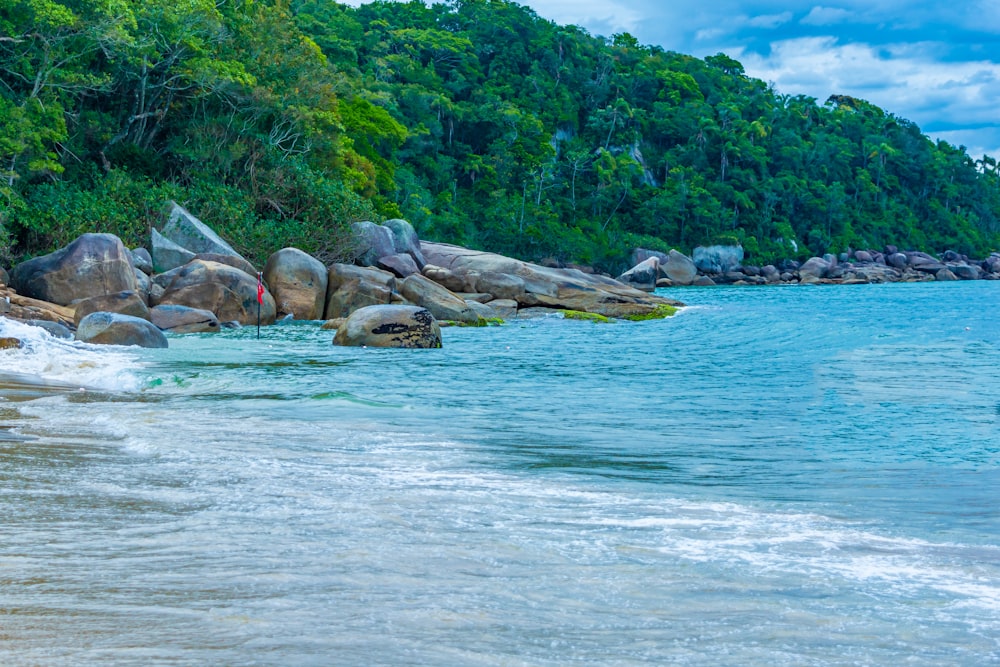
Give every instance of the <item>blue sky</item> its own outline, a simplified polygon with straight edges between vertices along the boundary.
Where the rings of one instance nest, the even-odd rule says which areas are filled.
[[[540,15],[561,24],[578,24],[597,36],[629,31],[644,44],[655,44],[669,50],[701,56],[724,52],[742,62],[748,74],[774,84],[780,93],[811,95],[821,103],[831,94],[845,94],[865,99],[897,115],[916,122],[927,135],[966,147],[974,158],[986,153],[1000,155],[1000,0],[829,0],[814,3],[765,0],[519,0]]]

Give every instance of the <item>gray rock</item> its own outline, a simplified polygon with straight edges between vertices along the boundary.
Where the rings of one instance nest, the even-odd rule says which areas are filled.
[[[397,348],[440,348],[442,344],[440,328],[434,317],[427,309],[415,306],[397,305],[374,305],[361,308],[352,313],[338,329],[333,341],[334,345]]]
[[[950,270],[946,267],[943,267],[934,274],[935,280],[943,282],[948,281],[956,281],[960,279]]]
[[[668,278],[675,284],[680,285],[691,285],[697,276],[697,268],[693,260],[676,250],[671,250],[668,254],[665,262],[661,262],[660,267],[660,272]]]
[[[655,290],[657,280],[659,272],[659,259],[656,257],[650,257],[638,265],[627,271],[618,277],[618,281],[646,292],[651,292]]]
[[[982,267],[986,272],[995,274],[1000,273],[1000,256],[992,255],[983,261]]]
[[[67,306],[79,299],[125,291],[137,291],[135,268],[132,264],[131,255],[117,236],[109,234],[84,234],[65,247],[50,254],[29,260],[14,267],[11,277],[11,286],[21,295],[63,306]]]
[[[351,224],[355,246],[354,259],[355,263],[361,266],[371,267],[376,266],[379,259],[396,253],[394,234],[390,229],[369,221],[364,221]]]
[[[745,255],[743,246],[709,246],[709,247],[696,247],[693,252],[693,262],[700,271],[708,273],[724,273],[732,270],[741,265]]]
[[[148,348],[165,348],[169,346],[164,335],[157,327],[147,320],[122,314],[103,312],[94,312],[83,318],[78,325],[75,336],[76,340],[87,343],[115,345],[136,346]]]
[[[516,299],[521,309],[535,306],[595,312],[610,317],[623,317],[627,315],[648,313],[659,304],[678,304],[675,301],[640,291],[605,276],[588,274],[576,269],[549,268],[497,255],[444,244],[422,242],[422,249],[429,264],[450,270],[455,275],[469,277],[479,273],[474,284],[478,284],[479,277],[488,272],[512,275],[524,280],[525,292]],[[483,288],[474,291],[488,291]]]
[[[426,261],[422,252],[419,239],[414,229],[410,223],[405,220],[399,219],[392,219],[383,223],[383,227],[387,228],[392,231],[395,252],[409,254],[419,268],[418,271],[423,269]]]
[[[149,320],[150,311],[144,299],[135,292],[125,291],[120,293],[92,297],[78,301],[75,305],[74,322],[78,326],[84,317],[95,312],[108,312],[128,315],[142,319]]]
[[[348,317],[351,313],[360,308],[373,305],[386,305],[391,303],[397,282],[396,278],[391,272],[369,267],[360,267],[340,263],[329,266],[328,283],[324,319],[329,320]]]
[[[403,280],[399,285],[400,292],[409,302],[427,309],[439,320],[451,320],[464,323],[474,324],[479,322],[479,316],[463,299],[423,275],[415,274]]]
[[[70,329],[61,323],[45,320],[39,320],[33,319],[25,321],[26,324],[44,329],[54,337],[62,339],[74,339],[74,334]]]
[[[473,300],[465,299],[466,303],[473,312],[482,320],[489,320],[502,319],[498,313],[489,305]]]
[[[197,253],[193,259],[219,263],[235,268],[249,275],[256,277],[258,272],[256,268],[246,259],[238,255],[229,255],[214,253]]]
[[[908,259],[905,254],[896,252],[885,257],[886,264],[895,268],[902,270],[908,266]]]
[[[400,278],[405,278],[416,273],[420,273],[420,268],[410,253],[398,253],[396,254],[379,258],[377,262],[377,267],[391,272]]]
[[[697,286],[712,286],[716,285],[714,280],[707,276],[699,276],[693,281],[692,285]]]
[[[452,292],[461,292],[480,291],[476,286],[480,273],[474,271],[471,276],[468,272],[458,273],[442,267],[432,264],[425,264],[421,274]]]
[[[242,324],[254,324],[258,321],[257,278],[228,265],[196,259],[170,273],[170,281],[157,305],[173,304],[211,311],[221,321],[236,321]],[[265,290],[260,308],[260,323],[273,324],[276,314],[276,304],[270,292]]]
[[[491,271],[485,271],[476,274],[476,280],[475,287],[476,291],[491,294],[494,299],[516,300],[522,297],[526,293],[527,289],[524,279],[519,276]]]
[[[982,278],[983,271],[980,267],[975,265],[960,264],[958,265],[950,266],[952,273],[962,280],[978,280]]]
[[[799,269],[800,281],[807,276],[819,279],[825,278],[831,267],[827,261],[818,257],[813,257],[806,261]]]
[[[130,251],[135,268],[147,275],[151,275],[154,271],[152,259],[149,251],[144,248],[136,248]]]
[[[329,278],[329,270],[319,260],[296,248],[285,248],[274,253],[268,258],[263,273],[264,280],[275,299],[278,315],[291,314],[298,320],[316,320],[324,318]]]
[[[859,250],[854,252],[854,257],[857,262],[868,263],[874,261],[871,253],[867,251],[863,250]]]
[[[631,266],[636,266],[653,257],[657,258],[662,265],[668,258],[668,255],[662,252],[643,248],[634,248],[631,254]]]
[[[0,267],[0,285],[10,285],[10,277],[8,272],[4,268]]]
[[[505,320],[512,320],[518,317],[518,304],[516,300],[508,299],[496,299],[487,303],[493,311],[497,313],[497,316]]]
[[[175,334],[198,333],[214,333],[220,330],[220,323],[215,314],[210,311],[178,305],[169,304],[154,307],[150,312],[151,322],[160,329]]]
[[[765,278],[766,282],[771,283],[775,283],[781,281],[781,275],[777,268],[773,265],[767,265],[761,268],[761,276]]]
[[[209,253],[233,256],[240,256],[238,252],[210,228],[182,207],[175,202],[170,202],[167,222],[160,231],[163,236],[179,246],[194,253]],[[154,261],[156,256],[154,251]]]
[[[157,230],[153,228],[151,235],[152,260],[155,273],[163,273],[182,266],[194,259],[195,253],[177,244],[160,234]]]

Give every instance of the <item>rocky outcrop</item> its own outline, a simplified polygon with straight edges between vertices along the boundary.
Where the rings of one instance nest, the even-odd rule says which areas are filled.
[[[48,255],[32,259],[15,266],[10,277],[10,284],[19,294],[46,302],[67,306],[80,299],[126,291],[137,291],[137,284],[135,272],[130,253],[116,236],[109,234],[84,234],[67,246]]]
[[[697,276],[697,268],[692,260],[676,250],[670,250],[665,261],[661,261],[660,268],[660,273],[670,280],[676,285],[689,285],[694,281]]]
[[[346,317],[359,308],[374,305],[387,305],[392,303],[397,281],[395,276],[390,272],[370,267],[360,267],[338,263],[330,266],[328,272],[328,284],[324,319],[329,320]]]
[[[335,345],[395,348],[441,348],[441,334],[439,325],[433,316],[427,309],[416,306],[398,305],[377,305],[360,308],[349,316],[338,329],[333,341]]]
[[[228,265],[196,259],[182,267],[156,278],[166,280],[164,292],[157,305],[176,304],[211,311],[221,321],[235,321],[245,325],[258,322],[257,278]],[[266,290],[260,310],[260,323],[269,325],[275,321],[276,307],[273,296]]]
[[[274,297],[279,317],[289,313],[299,320],[316,320],[324,318],[328,283],[328,270],[323,263],[304,252],[294,248],[285,248],[272,254],[267,261],[263,274],[264,280]]]
[[[163,273],[185,265],[195,257],[195,253],[181,246],[160,234],[157,230],[153,229],[151,233],[151,245],[152,251],[151,256],[153,267],[155,273]]]
[[[692,259],[698,270],[707,273],[721,274],[735,269],[741,265],[745,255],[744,250],[741,246],[717,246],[697,247],[693,250]]]
[[[167,340],[161,331],[149,321],[140,318],[115,313],[95,312],[84,317],[77,328],[76,339],[84,343],[135,346],[150,348],[168,348]]]
[[[617,280],[622,283],[646,292],[651,292],[655,290],[659,272],[660,262],[659,257],[650,257],[619,276]]]
[[[427,309],[437,320],[448,320],[470,324],[477,324],[481,318],[473,308],[464,300],[442,286],[420,274],[415,274],[408,277],[401,282],[399,288],[403,297],[413,304]]]
[[[428,264],[446,269],[467,284],[470,276],[474,277],[475,291],[489,292],[488,284],[478,282],[486,274],[502,274],[516,277],[524,283],[524,291],[515,297],[520,308],[543,307],[594,312],[611,317],[650,313],[659,303],[677,304],[676,301],[648,294],[607,277],[585,273],[576,269],[549,268],[498,255],[445,244],[423,242],[421,246]]]
[[[381,257],[377,262],[377,267],[391,272],[399,278],[405,278],[414,274],[420,273],[420,268],[417,263],[410,254],[402,253]]]
[[[354,258],[356,264],[369,267],[376,266],[380,258],[397,253],[394,235],[390,229],[369,221],[363,221],[351,224],[355,246]]]
[[[74,319],[77,325],[86,316],[95,312],[108,312],[122,314],[149,320],[150,312],[145,300],[135,292],[126,291],[113,294],[92,297],[79,301],[75,304]]]
[[[183,248],[196,254],[205,253],[234,256],[239,257],[239,253],[213,230],[175,202],[169,202],[168,207],[167,221],[160,230],[162,236]]]
[[[175,334],[196,333],[212,333],[220,331],[220,323],[215,314],[210,311],[178,305],[169,304],[154,307],[150,311],[150,320],[155,326],[164,331]]]
[[[423,268],[426,262],[422,252],[419,239],[414,229],[410,223],[401,219],[392,219],[383,223],[382,226],[390,230],[393,234],[394,249],[397,254],[407,254],[413,259],[419,270]]]

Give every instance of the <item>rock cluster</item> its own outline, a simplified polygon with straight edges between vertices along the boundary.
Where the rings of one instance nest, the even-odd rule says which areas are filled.
[[[261,274],[212,230],[176,203],[170,202],[163,228],[151,231],[150,249],[127,250],[118,238],[107,234],[85,234],[63,249],[12,268],[8,285],[0,286],[0,315],[46,323],[87,342],[160,347],[167,343],[161,332],[178,333],[216,332],[230,324],[273,324],[277,319],[338,320],[337,344],[404,347],[441,347],[438,319],[473,326],[540,312],[576,311],[618,318],[655,316],[678,302],[649,294],[656,283],[659,258],[653,256],[643,278],[645,291],[578,268],[552,268],[445,244],[421,242],[411,225],[403,220],[355,223],[355,264],[324,264],[300,250],[286,247],[270,256]],[[664,264],[679,281],[693,270],[679,253],[664,256]],[[265,289],[258,305],[258,274]]]
[[[786,260],[776,265],[759,266],[743,265],[743,248],[714,246],[710,248],[696,248],[691,259],[673,249],[667,255],[638,250],[633,253],[633,259],[641,256],[646,258],[618,278],[640,289],[681,285],[699,285],[704,286],[722,284],[749,285],[782,284],[863,284],[870,283],[975,280],[1000,280],[1000,253],[994,253],[981,261],[950,251],[944,253],[940,258],[918,251],[901,251],[890,245],[882,251],[858,250],[835,256],[812,257],[803,262]],[[657,277],[651,282],[652,273]]]

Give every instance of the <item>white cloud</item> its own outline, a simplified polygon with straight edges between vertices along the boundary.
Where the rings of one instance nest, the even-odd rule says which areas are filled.
[[[923,43],[876,46],[860,43],[840,44],[833,36],[785,40],[773,43],[770,54],[766,57],[751,53],[740,55],[748,74],[773,83],[781,93],[810,95],[822,103],[831,94],[845,94],[865,99],[896,115],[914,121],[926,131],[934,126],[950,129],[929,134],[952,142],[961,131],[961,143],[978,151],[991,149],[982,130],[952,130],[962,125],[982,128],[997,125],[995,100],[1000,99],[1000,64],[987,61],[963,62],[942,62],[934,59],[943,47],[935,43]]]
[[[788,11],[778,14],[758,15],[751,18],[746,23],[752,27],[758,28],[773,29],[784,24],[789,22],[793,16],[791,12]]]
[[[836,8],[820,6],[814,6],[811,10],[808,15],[801,20],[801,24],[820,26],[830,25],[844,22],[851,18],[853,14],[849,11],[841,8]]]

